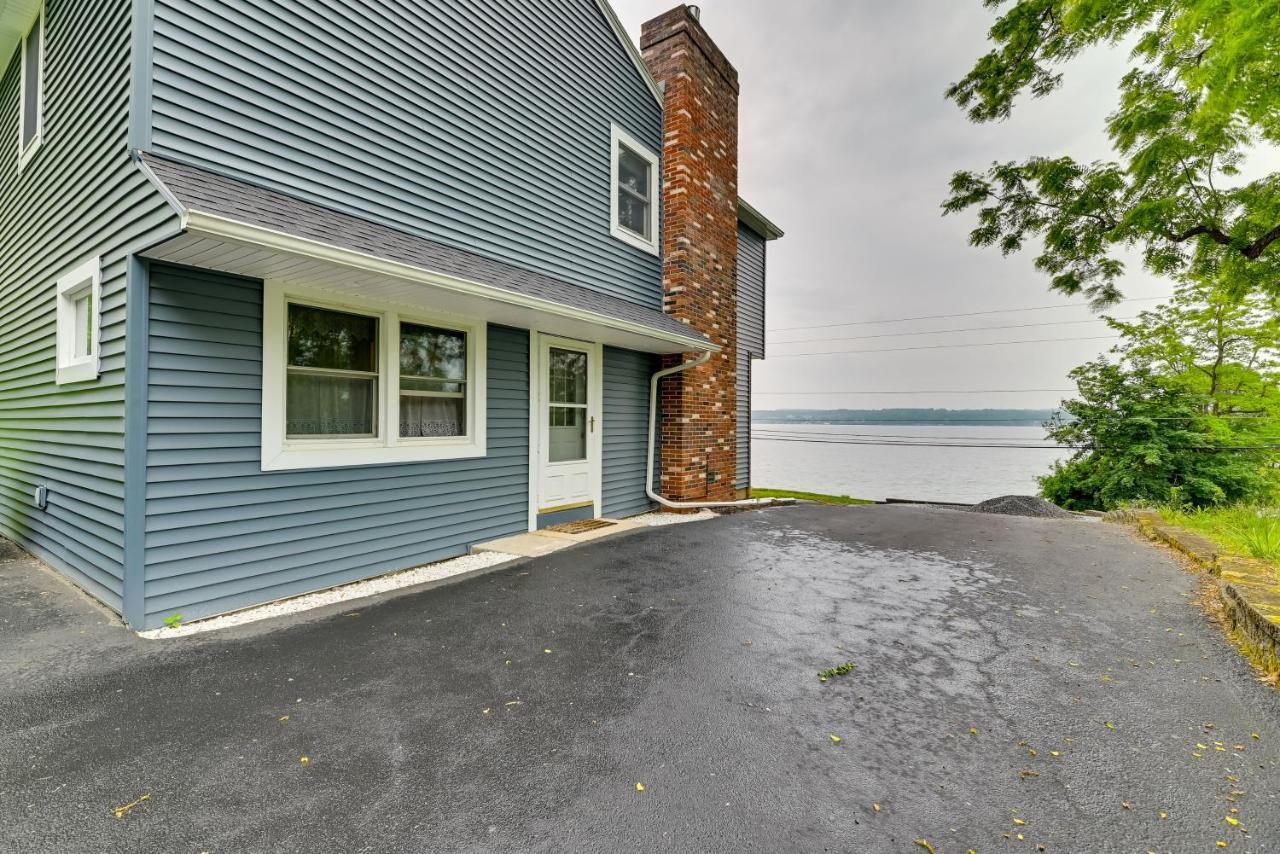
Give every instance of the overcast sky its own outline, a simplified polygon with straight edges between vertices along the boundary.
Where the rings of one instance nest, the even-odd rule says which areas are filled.
[[[1100,50],[1082,57],[1067,69],[1065,87],[1046,100],[1026,100],[1005,124],[974,125],[941,93],[987,49],[985,34],[993,18],[977,0],[811,0],[781,4],[773,0],[705,0],[701,22],[740,74],[740,193],[787,232],[770,246],[768,258],[768,360],[756,363],[754,408],[874,408],[894,406],[1049,407],[1063,396],[1053,391],[986,395],[938,394],[931,390],[1068,389],[1067,371],[1111,346],[1103,340],[785,358],[784,353],[935,346],[940,344],[1102,336],[1110,331],[1092,315],[1082,299],[1070,300],[1048,291],[1046,277],[1033,270],[1031,253],[1004,259],[997,250],[969,247],[970,214],[943,218],[939,212],[952,171],[1030,155],[1067,153],[1087,160],[1111,156],[1103,121],[1116,104],[1116,83],[1128,65],[1125,52]],[[1070,306],[1062,309],[914,322],[786,330],[790,327],[1048,305]],[[670,0],[615,0],[614,6],[635,41],[643,21],[672,7]],[[1036,323],[1028,328],[786,344],[782,341]],[[1130,264],[1125,297],[1165,297],[1173,288]],[[779,391],[932,391],[918,394],[772,394]],[[1152,301],[1119,305],[1113,313],[1123,317],[1158,304]]]

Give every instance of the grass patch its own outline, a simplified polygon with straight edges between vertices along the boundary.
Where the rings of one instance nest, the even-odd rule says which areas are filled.
[[[752,487],[750,491],[751,498],[789,498],[838,505],[867,505],[874,504],[874,501],[846,496],[840,496],[792,490],[756,488]]]
[[[1161,515],[1166,521],[1203,535],[1231,553],[1269,561],[1280,560],[1280,508],[1265,507],[1235,506],[1188,511],[1161,509]]]

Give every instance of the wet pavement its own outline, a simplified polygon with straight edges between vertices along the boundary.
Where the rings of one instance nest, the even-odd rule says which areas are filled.
[[[1196,577],[1122,528],[1086,521],[1013,518],[904,506],[846,508],[801,506],[645,531],[538,558],[481,578],[274,624],[166,642],[139,641],[68,595],[61,583],[0,562],[0,852],[898,851],[969,851],[1129,852],[1280,851],[1280,694],[1264,685],[1193,602]],[[847,661],[857,669],[823,684],[815,672]],[[111,811],[149,795],[120,819]]]

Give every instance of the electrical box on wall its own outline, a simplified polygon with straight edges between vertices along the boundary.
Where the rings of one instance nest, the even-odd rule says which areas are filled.
[[[33,491],[33,503],[36,508],[43,510],[47,508],[48,492],[48,487],[45,485],[37,485]]]

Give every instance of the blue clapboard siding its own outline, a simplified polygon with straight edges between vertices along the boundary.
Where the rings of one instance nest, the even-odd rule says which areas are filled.
[[[128,252],[170,228],[177,219],[130,162],[128,142],[131,20],[131,0],[50,0],[47,6],[43,145],[19,172],[17,153],[20,62],[17,50],[0,70],[0,535],[13,539],[113,608],[120,610],[123,590],[125,287]],[[102,259],[101,376],[95,381],[59,386],[55,384],[55,285],[60,276],[96,255]],[[32,506],[31,491],[40,484],[49,486],[48,508],[42,511]]]
[[[740,224],[738,231],[737,284],[737,320],[738,342],[737,365],[737,473],[736,486],[740,489],[750,487],[751,360],[765,358],[765,321],[766,241],[754,231]]]
[[[645,353],[606,347],[603,356],[603,470],[602,475],[603,515],[617,517],[637,514],[652,508],[645,490],[645,465],[647,450],[649,391],[650,376],[658,369],[656,357]]]
[[[146,624],[154,627],[176,611],[191,619],[465,553],[467,545],[528,529],[528,333],[492,325],[488,341],[488,456],[482,459],[266,473],[260,470],[261,327],[262,291],[260,282],[209,272],[155,265],[151,272],[151,339],[146,534]]]
[[[737,321],[739,349],[748,351],[753,358],[762,359],[766,356],[765,339],[766,241],[749,228],[739,224],[738,237],[737,276]]]
[[[751,392],[752,360],[748,352],[740,349],[737,353],[736,412],[736,488],[745,489],[751,485],[750,469],[751,455]]]
[[[594,0],[462,0],[446,3],[413,0],[392,4],[338,0],[156,0],[152,151],[654,308],[661,308],[659,259],[610,236],[610,122],[615,122],[660,153],[662,128],[661,108]]]

